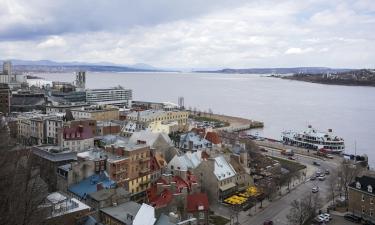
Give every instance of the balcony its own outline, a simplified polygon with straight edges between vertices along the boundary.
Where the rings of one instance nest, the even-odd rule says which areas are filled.
[[[148,174],[150,172],[150,168],[144,168],[140,169],[139,173],[141,176],[144,175]]]

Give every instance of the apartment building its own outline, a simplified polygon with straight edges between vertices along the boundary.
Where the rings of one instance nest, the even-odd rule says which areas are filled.
[[[117,107],[103,106],[92,106],[90,107],[85,107],[78,109],[71,109],[72,116],[76,119],[84,119],[82,118],[97,120],[97,121],[114,120],[119,120],[119,110]]]
[[[140,200],[145,198],[145,192],[150,185],[151,180],[150,159],[150,147],[147,145],[142,143],[134,144],[125,143],[123,144],[105,146],[105,150],[115,156],[107,159],[107,170],[109,175],[113,180],[117,181],[119,185],[125,187],[132,195],[132,199],[136,200]]]
[[[176,110],[172,111],[156,110],[146,110],[144,111],[136,111],[132,112],[127,115],[127,120],[133,121],[137,121],[139,123],[143,124],[144,129],[148,127],[152,122],[161,122],[166,123],[170,122],[177,121],[180,128],[186,125],[187,123],[189,113],[186,111],[180,111]]]
[[[100,105],[114,105],[130,107],[132,98],[132,90],[130,89],[125,89],[121,87],[116,87],[118,88],[98,89],[90,89],[86,90],[86,101],[89,103],[94,103]]]
[[[58,135],[58,131],[63,127],[64,123],[63,119],[58,117],[49,117],[45,119],[46,135],[46,143],[49,144],[58,144],[58,139],[59,141]]]
[[[0,112],[4,113],[6,115],[10,113],[10,99],[11,93],[10,89],[8,85],[4,83],[0,83]]]
[[[92,129],[89,127],[80,125],[76,127],[65,127],[61,129],[60,128],[59,136],[59,140],[60,146],[71,149],[71,150],[79,152],[84,151],[90,148],[94,148],[94,134],[92,133]]]
[[[375,203],[374,205],[375,199],[375,178],[368,176],[363,176],[361,177],[357,177],[354,182],[349,185],[349,190],[348,194],[349,202],[349,211],[367,221],[375,222]]]

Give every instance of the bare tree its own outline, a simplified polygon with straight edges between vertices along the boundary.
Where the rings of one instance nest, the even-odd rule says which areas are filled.
[[[348,190],[349,184],[351,184],[355,179],[358,176],[363,172],[364,168],[358,165],[356,165],[352,164],[349,160],[344,160],[340,166],[338,170],[338,175],[340,191],[341,189],[344,193],[345,199],[346,200],[348,199]],[[347,200],[346,202],[345,200],[345,206],[347,204]]]
[[[46,212],[42,206],[41,208],[47,194],[47,187],[40,177],[38,169],[34,167],[30,159],[31,151],[23,149],[21,150],[9,150],[0,152],[0,214],[0,218],[1,224],[8,225],[36,225],[43,224],[44,218],[46,218]]]
[[[332,199],[332,204],[336,203],[335,202],[335,199],[336,197],[339,193],[339,188],[338,190],[339,184],[338,173],[335,169],[334,171],[332,171],[330,176],[328,180],[329,192],[328,196],[327,197],[330,202]]]
[[[317,211],[320,207],[319,195],[317,194],[312,194],[310,193],[309,195],[300,200],[294,200],[291,204],[291,208],[289,214],[286,216],[288,221],[291,225],[302,225],[306,223],[307,221],[315,216]]]

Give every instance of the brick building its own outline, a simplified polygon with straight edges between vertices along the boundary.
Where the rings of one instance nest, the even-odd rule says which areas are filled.
[[[372,221],[374,224],[375,220],[375,204],[374,206],[375,198],[375,178],[368,176],[364,176],[360,177],[357,177],[354,182],[349,185],[349,211],[365,220]]]

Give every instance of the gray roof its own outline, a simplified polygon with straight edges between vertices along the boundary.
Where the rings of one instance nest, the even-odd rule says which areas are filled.
[[[121,187],[120,187],[116,189],[103,189],[99,191],[92,193],[89,194],[90,198],[91,198],[97,201],[102,201],[108,199],[113,195],[117,193],[118,195],[125,196],[130,195],[130,193],[123,188]]]
[[[42,145],[40,146],[36,146],[32,147],[33,154],[37,155],[42,158],[55,162],[62,161],[72,160],[72,161],[77,159],[77,153],[69,150],[64,149],[58,146],[48,145]]]
[[[117,206],[109,207],[101,209],[102,212],[126,224],[131,224],[140,208],[141,208],[141,205],[135,202],[131,201],[130,201]]]

